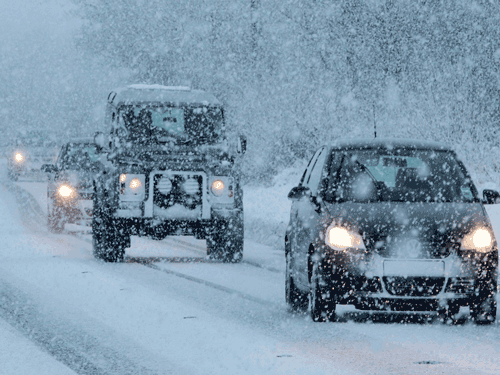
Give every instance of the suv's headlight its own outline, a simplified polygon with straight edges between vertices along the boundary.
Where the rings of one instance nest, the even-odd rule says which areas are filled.
[[[15,161],[19,163],[20,163],[24,160],[24,156],[19,152],[17,152],[14,157]]]
[[[127,201],[140,201],[144,200],[145,196],[145,175],[139,174],[122,174],[119,176],[120,194],[120,199]]]
[[[345,250],[349,248],[358,249],[365,249],[364,243],[361,235],[342,227],[336,226],[330,226],[327,230],[325,238],[325,243],[331,248],[335,250],[340,251]]]
[[[489,252],[493,250],[494,238],[490,230],[484,227],[480,227],[475,229],[463,237],[461,247],[462,250],[472,250],[483,253]]]
[[[215,197],[224,198],[228,198],[232,199],[234,195],[233,179],[231,177],[221,176],[214,176],[211,181],[210,188],[211,192]]]

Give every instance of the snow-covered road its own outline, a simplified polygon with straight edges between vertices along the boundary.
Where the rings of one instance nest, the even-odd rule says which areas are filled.
[[[221,264],[205,260],[205,243],[188,238],[168,238],[160,242],[134,238],[125,263],[107,264],[93,259],[88,235],[51,235],[44,226],[45,184],[23,182],[0,186],[0,374],[80,373],[85,374],[354,374],[459,374],[500,373],[500,325],[485,327],[468,324],[449,326],[423,318],[408,318],[405,323],[388,323],[381,318],[367,319],[346,308],[341,323],[312,323],[308,316],[288,314],[284,301],[284,259],[282,251],[250,241],[246,242],[244,263],[238,264]]]

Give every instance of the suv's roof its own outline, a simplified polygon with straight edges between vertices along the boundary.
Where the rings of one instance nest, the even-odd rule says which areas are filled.
[[[202,90],[195,90],[188,87],[178,86],[146,85],[139,84],[134,85],[130,85],[126,87],[120,88],[110,93],[108,97],[108,102],[116,106],[120,104],[147,103],[164,103],[187,104],[200,104],[205,105],[220,106],[221,104],[213,95]]]
[[[415,139],[383,138],[377,138],[375,139],[342,139],[335,142],[331,145],[333,149],[385,149],[390,150],[396,148],[420,149],[427,150],[434,150],[453,151],[451,147],[442,143],[420,140]]]

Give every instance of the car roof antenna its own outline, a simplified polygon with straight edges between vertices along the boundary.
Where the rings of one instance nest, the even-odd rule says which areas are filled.
[[[377,136],[376,124],[375,109],[375,104],[373,104],[373,113],[374,129],[374,138],[378,137]]]

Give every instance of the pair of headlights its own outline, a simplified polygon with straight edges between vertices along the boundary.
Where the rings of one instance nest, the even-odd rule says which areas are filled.
[[[328,229],[325,237],[325,241],[328,246],[334,250],[341,251],[351,248],[360,250],[365,248],[362,236],[358,233],[354,232],[342,227],[333,226]],[[491,233],[487,228],[479,227],[470,232],[462,239],[461,248],[463,250],[472,250],[483,253],[489,252],[493,250],[494,239]]]

